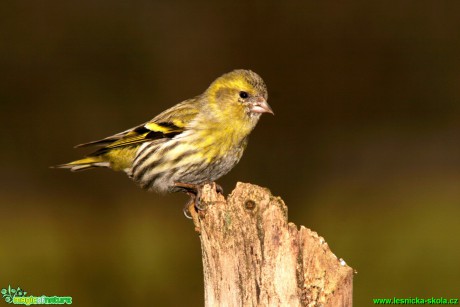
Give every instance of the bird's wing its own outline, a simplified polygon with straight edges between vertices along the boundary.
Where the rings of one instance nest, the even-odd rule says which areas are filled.
[[[100,140],[95,141],[78,145],[75,147],[99,146],[104,147],[96,152],[98,154],[111,149],[137,144],[149,141],[167,138],[172,138],[186,130],[188,125],[195,117],[198,113],[198,111],[196,99],[189,99],[163,112],[150,121],[146,123]]]

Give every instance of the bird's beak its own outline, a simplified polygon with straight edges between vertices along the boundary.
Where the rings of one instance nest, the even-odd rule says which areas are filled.
[[[268,104],[266,100],[262,97],[257,97],[250,105],[250,111],[256,113],[271,113],[273,116],[274,114],[274,113],[270,106]]]

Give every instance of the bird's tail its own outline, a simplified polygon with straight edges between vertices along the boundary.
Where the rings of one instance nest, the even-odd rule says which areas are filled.
[[[110,167],[110,163],[109,162],[104,160],[102,156],[90,156],[72,162],[55,166],[52,168],[62,168],[69,169],[72,171],[76,171],[87,170],[92,168],[101,167]]]

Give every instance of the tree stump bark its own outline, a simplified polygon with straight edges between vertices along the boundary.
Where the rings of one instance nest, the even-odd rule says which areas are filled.
[[[314,232],[302,226],[298,229],[295,224],[287,222],[287,208],[281,198],[272,196],[268,189],[245,183],[238,183],[235,189],[226,199],[217,193],[213,184],[204,186],[201,192],[201,205],[207,207],[194,217],[195,228],[200,232],[204,274],[205,298],[205,306],[213,307],[219,306],[352,306],[352,286],[353,270],[343,260],[339,259],[332,253],[324,239]]]

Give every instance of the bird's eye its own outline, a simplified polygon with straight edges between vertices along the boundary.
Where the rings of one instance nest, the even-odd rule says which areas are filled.
[[[240,97],[244,99],[247,98],[248,98],[249,94],[247,92],[243,91],[242,90],[239,94]]]

